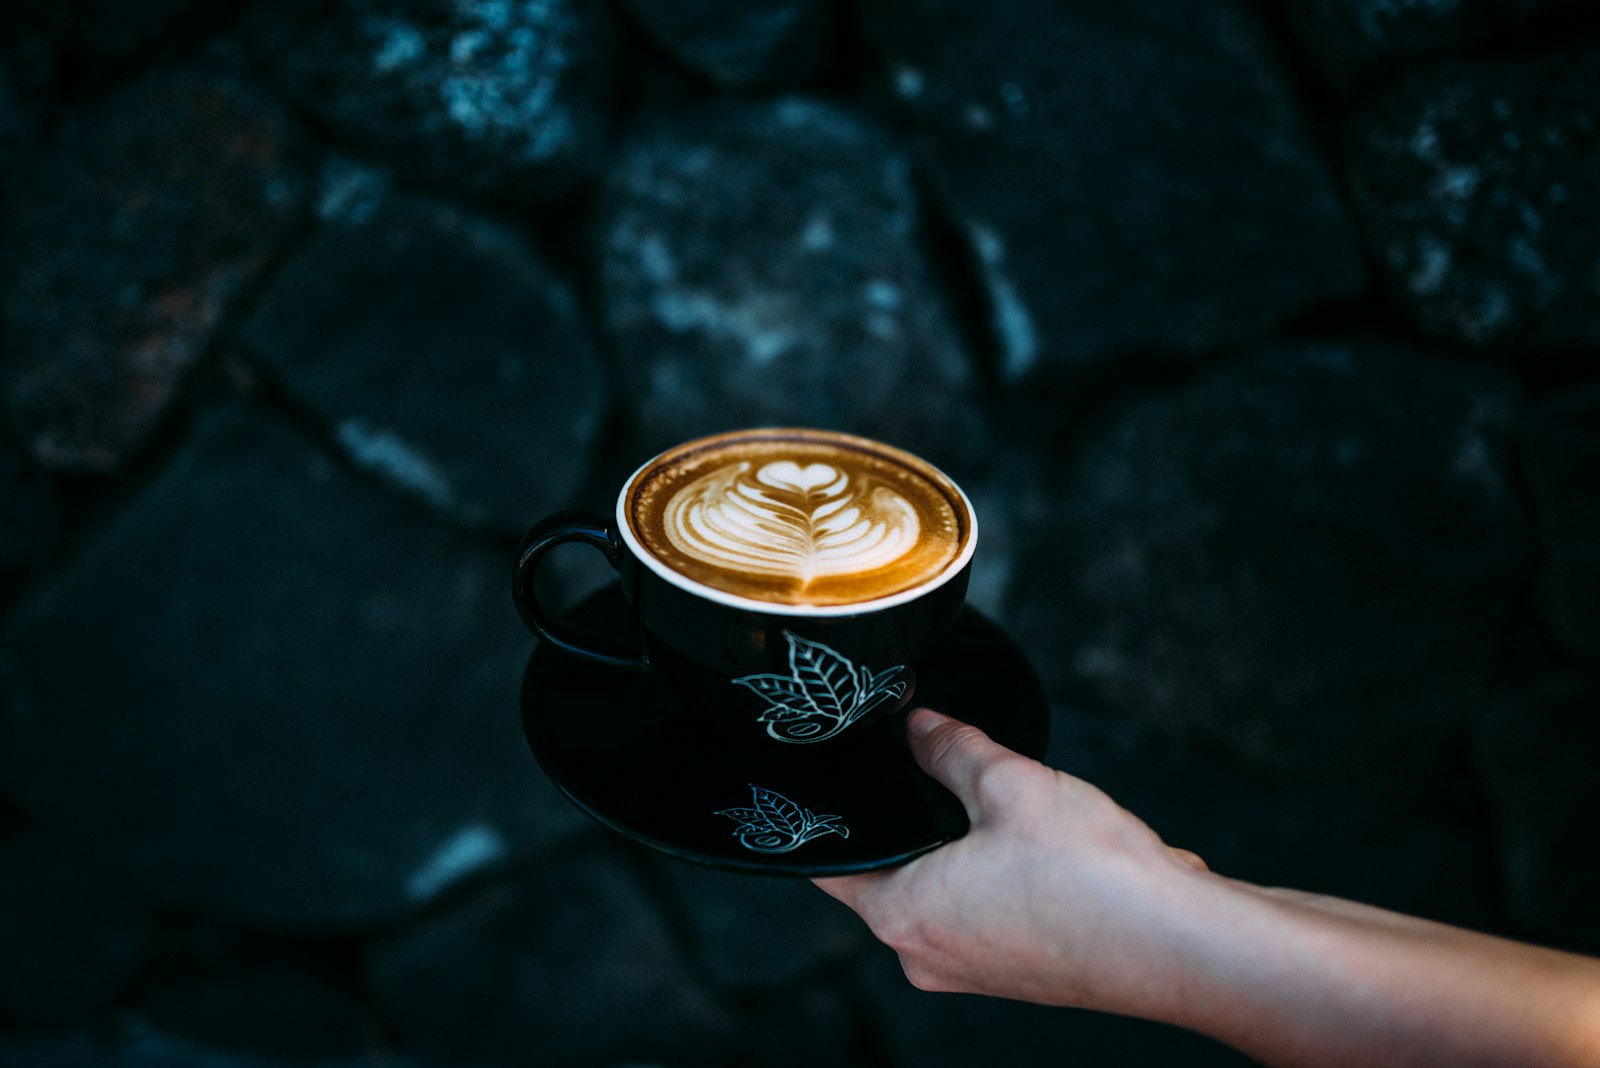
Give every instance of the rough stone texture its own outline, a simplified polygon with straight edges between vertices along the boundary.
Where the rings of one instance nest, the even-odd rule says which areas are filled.
[[[734,88],[765,84],[798,84],[818,74],[824,67],[838,19],[834,0],[761,0],[741,2],[726,0],[678,0],[670,5],[647,0],[622,0],[622,6],[647,35],[673,58],[719,86]]]
[[[728,997],[740,1025],[738,1040],[723,1053],[721,1063],[779,1068],[815,1068],[818,1064],[846,1068],[881,1068],[884,1062],[875,1042],[870,1036],[871,1024],[864,1006],[836,980],[829,984],[805,983]],[[761,927],[749,930],[748,937],[762,937]],[[822,893],[806,885],[814,895]]]
[[[1592,237],[1600,228],[1600,50],[1593,49],[1515,63],[1443,67],[1407,79],[1379,98],[1353,124],[1350,175],[1363,227],[1392,298],[1421,331],[1442,340],[1521,351],[1600,346],[1600,247]]]
[[[1595,495],[1595,472],[1600,472],[1600,436],[1595,435],[1595,427],[1600,427],[1600,389],[1591,386],[1542,400],[1529,414],[1524,437],[1527,476],[1538,508],[1544,551],[1544,603],[1558,635],[1572,651],[1600,663],[1600,496]]]
[[[155,942],[155,922],[143,898],[55,831],[35,822],[11,831],[0,830],[0,961],[0,1024],[37,1029],[86,1024],[122,994]]]
[[[1208,738],[1239,757],[1282,770],[1355,768],[1376,760],[1425,768],[1464,745],[1464,716],[1510,612],[1527,554],[1517,498],[1508,483],[1507,430],[1517,392],[1506,376],[1385,347],[1307,346],[1266,350],[1209,372],[1171,393],[1138,401],[1088,443],[1066,473],[1047,485],[1052,502],[1018,568],[1016,628],[1050,686],[1080,699],[1092,711],[1146,724],[1173,735]]]
[[[893,1064],[931,1068],[970,1068],[974,1065],[1004,1065],[1016,1068],[1048,1068],[1076,1064],[1105,1068],[1146,1068],[1153,1065],[1181,1065],[1185,1068],[1248,1068],[1257,1063],[1221,1045],[1189,1032],[1132,1019],[983,997],[922,992],[909,985],[893,953],[879,946],[858,979],[860,1004],[875,1018],[878,1041]]]
[[[117,79],[193,48],[205,35],[228,21],[244,0],[146,0],[134,6],[114,0],[75,0],[73,4],[11,3],[0,6],[0,69],[9,69],[19,92],[41,109],[56,105],[56,96],[98,91]]]
[[[0,500],[6,503],[0,510],[0,612],[8,605],[11,590],[21,585],[27,575],[45,561],[56,546],[61,527],[59,495],[53,481],[33,464],[28,456],[0,431]]]
[[[370,961],[371,983],[407,1046],[423,1057],[448,1062],[706,1063],[696,1056],[726,1042],[734,1022],[695,982],[661,912],[634,875],[613,856],[587,851],[563,858],[551,858],[513,880],[502,880],[413,930],[379,944]]]
[[[355,1058],[369,1051],[381,1025],[358,999],[359,948],[355,940],[308,939],[287,931],[240,928],[205,915],[169,925],[125,1012],[141,1028],[218,1048],[300,1062],[316,1059]]]
[[[523,848],[566,834],[583,819],[535,772],[517,726],[516,682],[529,643],[508,602],[505,558],[423,522],[390,493],[343,475],[288,428],[250,411],[229,409],[208,419],[183,455],[86,548],[69,572],[19,611],[2,650],[0,750],[13,754],[15,791],[27,805],[72,829],[91,850],[165,898],[312,929],[385,920],[417,909],[462,877]]]
[[[1543,590],[1545,605],[1560,638],[1572,650],[1600,664],[1600,495],[1597,491],[1597,473],[1600,469],[1600,388],[1591,386],[1545,399],[1526,418],[1524,438],[1525,467],[1538,512],[1543,543]]]
[[[1591,676],[1550,680],[1522,699],[1510,699],[1489,707],[1479,721],[1478,750],[1504,851],[1504,893],[1523,937],[1589,954],[1600,954],[1600,919],[1593,906],[1600,897],[1600,855],[1593,846],[1600,838],[1600,787],[1594,772],[1594,754],[1600,750],[1600,681]]]
[[[353,463],[465,522],[521,532],[546,513],[572,504],[604,414],[606,386],[592,341],[566,285],[540,263],[516,232],[441,204],[379,194],[376,205],[345,181],[322,199],[343,199],[342,214],[287,261],[245,326],[244,340],[325,423]]]
[[[1236,764],[1215,749],[1171,742],[1119,723],[1108,727],[1074,709],[1057,709],[1047,762],[1096,785],[1154,829],[1167,843],[1195,851],[1218,873],[1256,883],[1327,894],[1478,930],[1507,932],[1509,926],[1499,889],[1497,835],[1482,820],[1481,790],[1470,764],[1470,745],[1459,745],[1444,768],[1389,764],[1376,758],[1342,776],[1325,780],[1264,775]]]
[[[967,239],[987,293],[1001,374],[1015,382],[1039,367],[1086,368],[1138,346],[1205,348],[1256,334],[1306,307],[1359,289],[1362,273],[1341,207],[1305,134],[1293,99],[1257,26],[1235,4],[1176,1],[1083,7],[1043,2],[980,5],[931,0],[860,4],[861,16],[885,58],[889,88],[921,124],[936,185],[949,212]]]
[[[1497,31],[1504,31],[1531,16],[1559,6],[1567,0],[1273,0],[1286,19],[1299,44],[1325,81],[1341,90],[1352,90],[1378,73],[1427,56],[1453,51],[1480,43]]]
[[[375,155],[407,176],[480,194],[489,192],[536,200],[563,194],[594,167],[603,141],[605,6],[576,0],[356,0],[333,7],[311,3],[267,5],[246,33],[287,94],[355,147]]]
[[[102,1041],[83,1035],[61,1038],[0,1042],[0,1068],[292,1068],[361,1068],[373,1062],[374,1056],[366,1055],[338,1061],[264,1058],[211,1047],[156,1033],[146,1033],[115,1041]],[[381,1059],[386,1068],[419,1068],[413,1060],[384,1053]]]
[[[30,119],[21,106],[11,79],[0,69],[0,190],[3,186],[5,173],[18,148],[32,134]]]
[[[105,472],[117,467],[164,414],[235,301],[295,227],[303,194],[294,132],[277,110],[236,84],[191,73],[155,75],[135,83],[64,127],[44,154],[15,169],[4,205],[4,243],[0,245],[0,283],[6,308],[0,386],[16,432],[41,462],[61,470]]]
[[[1596,0],[1022,0],[990,5],[881,0],[258,0],[0,3],[0,320],[0,504],[0,1068],[271,1068],[275,1065],[752,1065],[760,1068],[1241,1064],[1208,1042],[1137,1022],[913,990],[862,923],[802,880],[756,881],[678,864],[593,826],[540,775],[516,727],[516,687],[530,639],[506,604],[513,529],[560,502],[604,508],[646,448],[738,420],[842,421],[936,455],[974,497],[983,532],[970,600],[1023,641],[1053,685],[1052,762],[1084,777],[1228,876],[1331,893],[1455,923],[1599,953],[1593,753],[1600,680],[1600,406],[1594,301],[1593,52],[1600,37]],[[44,369],[100,426],[155,412],[117,469],[48,470],[9,413],[17,369]],[[184,338],[175,396],[125,371],[124,356],[152,336]],[[540,571],[558,602],[616,573],[581,545]],[[563,436],[598,409],[596,355],[616,396],[594,436]],[[1466,345],[1499,285],[1514,318]],[[296,118],[292,125],[244,88],[260,75]],[[1522,427],[1522,467],[1504,472],[1506,424]],[[256,407],[195,423],[234,391]]]
[[[80,0],[69,9],[46,5],[25,4],[7,5],[6,13],[0,17],[0,27],[10,34],[38,38],[64,50],[92,50],[108,55],[146,55],[200,8],[210,6],[227,9],[239,6],[236,0],[227,0],[211,6],[196,0],[150,0],[135,11],[109,0]]]
[[[745,992],[774,989],[860,952],[871,939],[865,927],[855,915],[805,881],[734,875],[674,861],[659,864],[670,904],[693,935],[692,951],[697,964],[722,991]]]
[[[791,98],[760,105],[725,105],[657,119],[635,132],[608,178],[601,213],[603,312],[622,361],[623,381],[645,450],[739,425],[818,425],[868,434],[943,460],[973,456],[983,445],[983,424],[971,393],[975,379],[918,243],[918,199],[907,160],[860,120],[823,102]]]
[[[1040,480],[1033,458],[1014,448],[997,449],[981,472],[962,473],[961,485],[979,522],[980,546],[973,559],[966,604],[1002,626],[1009,627],[1012,617],[1011,593],[1018,584],[1018,556],[1026,547],[1031,520],[1045,505],[1026,489],[1039,486]]]

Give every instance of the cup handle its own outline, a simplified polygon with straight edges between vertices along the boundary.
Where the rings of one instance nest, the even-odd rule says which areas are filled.
[[[580,542],[599,549],[613,569],[618,569],[620,550],[606,521],[593,513],[568,511],[553,514],[532,527],[521,544],[513,575],[513,598],[521,618],[535,635],[565,652],[611,666],[636,669],[647,667],[643,654],[601,648],[591,643],[591,637],[577,632],[555,617],[539,602],[533,583],[539,563],[550,550],[563,543]]]

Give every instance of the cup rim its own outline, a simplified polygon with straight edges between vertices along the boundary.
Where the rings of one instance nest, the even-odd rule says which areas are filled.
[[[806,427],[776,426],[731,430],[695,438],[659,451],[636,468],[623,483],[613,512],[619,535],[630,553],[663,580],[694,595],[729,607],[771,615],[802,618],[849,617],[873,613],[915,601],[946,585],[966,570],[974,555],[979,533],[977,514],[969,497],[956,481],[932,463],[915,454],[880,441],[840,431]],[[731,593],[684,576],[670,568],[639,542],[628,519],[628,497],[641,476],[665,456],[727,438],[775,434],[820,438],[855,443],[868,450],[882,452],[914,468],[926,468],[956,494],[964,510],[969,532],[961,552],[938,576],[924,584],[870,600],[838,605],[801,605],[762,600]]]

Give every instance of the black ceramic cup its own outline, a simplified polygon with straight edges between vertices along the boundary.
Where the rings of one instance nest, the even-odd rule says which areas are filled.
[[[714,435],[671,448],[643,464],[624,484],[611,517],[581,512],[557,512],[534,526],[523,540],[513,573],[513,597],[522,619],[538,637],[569,654],[618,668],[652,672],[686,716],[707,728],[763,746],[807,746],[847,737],[853,729],[907,705],[915,694],[917,673],[952,627],[963,607],[978,532],[970,501],[955,483],[927,462],[891,446],[836,432],[789,428],[765,428]],[[784,601],[762,592],[735,591],[695,573],[691,559],[651,548],[636,507],[659,475],[713,456],[706,473],[668,502],[685,515],[695,510],[677,499],[686,494],[699,508],[766,509],[740,529],[743,538],[790,537],[777,549],[757,543],[746,547],[757,564],[769,556],[801,568],[807,551],[825,557],[830,537],[847,542],[843,555],[815,566],[847,567],[852,557],[889,562],[896,545],[944,543],[945,562],[907,582],[871,589],[870,580],[859,598],[836,591],[823,603]],[[572,541],[597,548],[619,575],[634,633],[604,637],[578,631],[539,602],[534,581],[540,563],[554,547]],[[940,507],[938,523],[916,526],[907,507],[896,510],[895,491],[878,485],[873,470],[909,479]],[[849,463],[818,463],[817,448],[869,465],[851,476]],[[735,458],[746,443],[760,446],[757,459],[741,462]],[[887,507],[851,511],[850,495]],[[799,534],[772,525],[777,521],[804,526]],[[868,518],[881,512],[890,518],[875,525]]]

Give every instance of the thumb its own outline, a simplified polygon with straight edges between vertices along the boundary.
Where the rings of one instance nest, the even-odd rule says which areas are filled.
[[[1018,758],[1017,754],[993,741],[980,729],[925,708],[918,708],[908,716],[907,728],[912,754],[921,768],[957,796],[966,806],[970,818],[976,821],[978,782],[983,771],[996,762]]]

